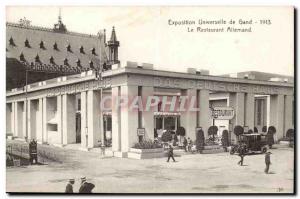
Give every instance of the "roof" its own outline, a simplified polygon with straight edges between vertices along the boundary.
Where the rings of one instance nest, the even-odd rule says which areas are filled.
[[[34,26],[25,26],[21,24],[11,23],[6,23],[6,57],[16,59],[20,61],[20,55],[23,54],[26,62],[31,63],[31,62],[35,63],[37,57],[42,64],[53,65],[50,60],[52,56],[55,65],[62,65],[65,67],[78,67],[77,63],[78,59],[82,68],[89,68],[92,61],[95,68],[99,67],[105,62],[107,62],[107,52],[103,34],[93,35],[84,34],[66,31],[65,33],[58,32],[53,29]],[[24,46],[27,39],[29,47]],[[53,48],[55,43],[57,44],[57,50]],[[43,44],[44,48],[41,48],[41,41]],[[93,54],[92,50],[93,48],[96,54]],[[10,40],[14,41],[12,46]],[[70,50],[68,52],[68,45]]]

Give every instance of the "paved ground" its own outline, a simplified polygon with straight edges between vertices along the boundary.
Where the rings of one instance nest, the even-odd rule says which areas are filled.
[[[272,164],[270,169],[271,173],[267,175],[263,171],[265,166],[264,161],[264,155],[253,155],[245,157],[245,166],[236,165],[240,157],[228,153],[210,154],[190,154],[175,158],[178,162],[171,162],[167,163],[165,159],[158,159],[138,160],[114,158],[100,158],[96,153],[78,152],[72,151],[67,161],[62,164],[56,163],[40,166],[32,166],[17,168],[7,168],[7,192],[64,192],[65,186],[69,178],[76,178],[76,182],[73,189],[77,191],[79,187],[79,177],[86,176],[88,180],[96,185],[93,192],[116,193],[144,192],[153,193],[165,193],[184,192],[203,193],[226,192],[232,193],[245,192],[284,193],[293,191],[293,161],[294,159],[293,150],[289,148],[278,148],[272,150],[271,160]]]

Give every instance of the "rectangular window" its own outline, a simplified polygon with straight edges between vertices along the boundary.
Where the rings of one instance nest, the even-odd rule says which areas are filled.
[[[77,106],[79,112],[81,109],[81,99],[78,99],[78,103]]]
[[[262,113],[262,100],[260,99],[258,100],[257,101],[257,125],[261,125]]]

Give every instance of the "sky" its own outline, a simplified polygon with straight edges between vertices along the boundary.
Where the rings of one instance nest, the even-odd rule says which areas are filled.
[[[209,70],[211,75],[217,75],[247,71],[258,71],[289,75],[294,75],[294,44],[293,35],[294,31],[293,12],[293,7],[199,7],[195,6],[191,7],[124,7],[102,7],[98,6],[90,7],[74,7],[60,6],[62,19],[68,30],[82,33],[95,34],[102,29],[106,29],[108,39],[110,38],[111,28],[115,26],[117,37],[120,42],[119,55],[120,62],[131,61],[154,64],[155,69],[183,72],[190,68]],[[59,15],[59,7],[34,6],[7,6],[6,11],[6,22],[17,22],[24,17],[31,21],[31,25],[47,27],[52,28]],[[188,28],[196,30],[198,26],[204,28],[226,28],[231,26],[238,28],[251,28],[252,32],[245,32],[241,33],[235,32],[188,32]],[[227,25],[200,25],[196,23],[200,20],[225,20]],[[196,25],[169,25],[170,20],[174,22],[186,20],[195,21]],[[252,24],[239,25],[239,19],[250,21],[252,18]],[[260,24],[260,20],[270,20],[271,24]],[[231,19],[236,21],[235,25],[227,24]]]

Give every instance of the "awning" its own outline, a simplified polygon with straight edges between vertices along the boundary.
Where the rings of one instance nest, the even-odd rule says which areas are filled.
[[[180,113],[178,112],[154,112],[154,116],[180,116]]]

